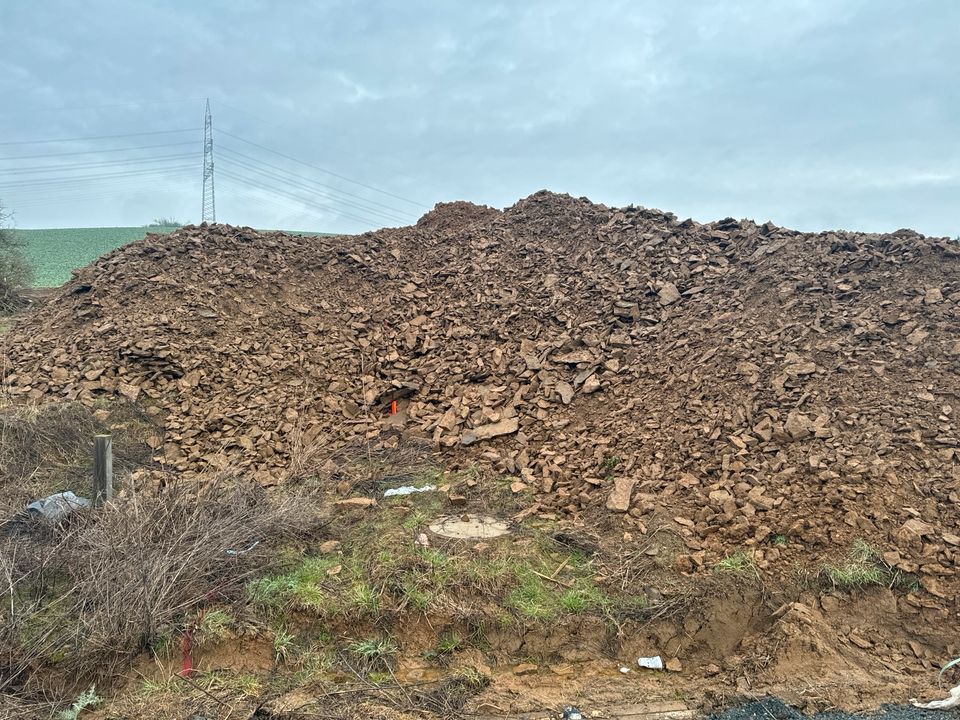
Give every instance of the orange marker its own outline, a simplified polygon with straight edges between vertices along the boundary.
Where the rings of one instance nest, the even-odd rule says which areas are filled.
[[[391,415],[393,415],[397,414],[397,404],[396,400],[393,400],[391,404]]]

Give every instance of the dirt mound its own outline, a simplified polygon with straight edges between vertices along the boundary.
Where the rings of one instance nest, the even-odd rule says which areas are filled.
[[[116,394],[141,401],[163,422],[164,433],[151,439],[163,464],[186,473],[233,468],[255,472],[264,483],[278,482],[304,445],[337,448],[356,441],[393,444],[400,433],[428,438],[454,463],[478,462],[514,478],[516,491],[532,490],[541,516],[577,518],[643,531],[653,518],[674,521],[689,551],[677,559],[680,570],[695,571],[743,546],[761,572],[776,573],[790,560],[837,561],[859,537],[879,550],[890,577],[915,576],[919,583],[901,602],[905,610],[943,620],[945,600],[955,595],[960,522],[951,507],[960,499],[958,436],[953,417],[960,366],[960,246],[904,230],[891,234],[805,233],[729,218],[704,225],[645,208],[612,208],[542,191],[501,212],[463,202],[440,205],[414,226],[351,237],[304,238],[224,226],[188,227],[121,248],[80,272],[43,308],[6,337],[3,390],[22,400],[95,399]]]

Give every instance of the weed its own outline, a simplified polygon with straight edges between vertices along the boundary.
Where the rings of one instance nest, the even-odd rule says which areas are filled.
[[[379,638],[368,638],[349,644],[348,649],[369,671],[376,667],[388,667],[391,660],[399,650],[395,642],[389,636]]]
[[[603,464],[603,468],[608,474],[612,472],[617,466],[621,464],[622,460],[619,456],[609,456],[604,459]]]
[[[307,557],[288,573],[256,579],[247,584],[247,595],[255,604],[268,609],[276,609],[288,604],[302,610],[322,611],[329,606],[330,600],[321,584],[329,579],[328,572],[338,564],[337,557]]]
[[[786,535],[780,534],[775,534],[771,540],[771,544],[776,547],[785,547],[789,545],[789,541]]]
[[[295,636],[287,631],[285,628],[280,628],[274,632],[273,644],[274,652],[274,659],[277,664],[286,664],[290,658],[294,646]]]
[[[234,622],[234,617],[222,609],[213,609],[204,613],[197,628],[196,641],[198,646],[213,644],[224,640],[230,635],[230,629]]]
[[[462,644],[461,638],[454,632],[448,632],[441,636],[435,648],[428,650],[423,654],[426,659],[435,661],[444,659],[452,653],[461,648]]]
[[[320,647],[312,647],[299,651],[296,655],[295,663],[298,670],[299,684],[305,684],[330,669],[334,663],[334,655],[332,649]]]
[[[243,695],[249,697],[259,697],[262,693],[263,689],[263,685],[260,679],[254,675],[250,674],[241,674],[232,679],[229,684]]]
[[[457,669],[454,673],[454,677],[462,682],[468,687],[475,690],[479,690],[487,687],[490,683],[490,679],[472,666],[468,666]]]
[[[178,648],[178,643],[172,632],[168,631],[156,636],[150,643],[149,648],[154,657],[160,660],[168,660],[174,656]]]
[[[420,585],[416,578],[406,578],[401,585],[400,592],[402,597],[401,602],[401,607],[405,606],[409,606],[424,613],[429,609],[435,598],[434,593],[429,589]]]
[[[577,586],[562,593],[558,600],[560,607],[566,612],[575,614],[598,609],[604,609],[610,606],[612,600],[595,585],[583,583]]]
[[[91,686],[90,688],[79,695],[70,708],[58,712],[55,717],[59,720],[76,720],[82,712],[88,708],[94,707],[103,701],[95,692],[95,686]]]
[[[351,586],[348,597],[350,606],[362,615],[369,615],[376,614],[380,608],[380,598],[378,593],[366,582],[361,581],[356,583]]]
[[[713,565],[713,570],[721,572],[730,572],[742,574],[749,573],[756,573],[756,569],[752,557],[744,551],[740,550],[724,558]]]
[[[505,602],[506,606],[516,611],[520,616],[531,619],[542,620],[549,619],[555,615],[551,596],[540,577],[526,570],[519,579],[519,585],[508,594]]]
[[[845,590],[860,589],[871,586],[883,586],[887,584],[888,574],[883,568],[854,562],[841,566],[826,565],[823,570],[827,578],[834,588]]]
[[[882,553],[862,539],[855,539],[851,546],[850,557],[853,561],[866,563],[869,562],[882,562]]]
[[[911,591],[917,589],[919,585],[916,577],[890,567],[883,559],[882,553],[876,548],[859,539],[853,542],[846,563],[839,565],[824,565],[821,570],[821,576],[835,588],[848,591],[864,589],[870,587],[888,587]]]
[[[176,683],[175,678],[171,676],[163,680],[156,680],[144,679],[140,684],[138,693],[142,696],[149,697],[149,696],[167,694],[178,691],[180,684]]]
[[[407,530],[415,530],[428,524],[431,518],[422,510],[418,509],[410,513],[410,514],[402,523],[402,527]]]

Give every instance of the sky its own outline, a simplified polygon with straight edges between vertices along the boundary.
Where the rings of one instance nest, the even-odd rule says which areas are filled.
[[[22,228],[142,225],[162,216],[193,223],[201,220],[202,129],[205,98],[212,107],[217,221],[257,227],[349,232],[412,222],[436,203],[462,199],[503,208],[543,188],[615,206],[634,204],[666,210],[701,221],[747,217],[805,230],[848,229],[882,232],[910,227],[931,235],[960,236],[960,3],[955,0],[633,0],[526,0],[522,3],[479,0],[205,0],[131,1],[117,0],[4,0],[0,47],[0,200]]]

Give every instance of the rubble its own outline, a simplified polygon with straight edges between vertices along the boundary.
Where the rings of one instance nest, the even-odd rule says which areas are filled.
[[[811,559],[842,556],[859,537],[922,572],[938,593],[955,594],[960,520],[952,509],[960,499],[960,440],[952,409],[960,386],[960,246],[947,238],[928,238],[906,231],[884,234],[840,231],[805,233],[734,218],[701,224],[645,207],[612,208],[541,191],[502,211],[461,203],[440,204],[413,226],[348,237],[294,237],[220,225],[181,228],[167,237],[154,236],[112,252],[81,271],[47,304],[5,336],[2,392],[18,401],[136,399],[165,429],[152,440],[158,463],[188,475],[227,470],[251,474],[266,485],[281,482],[299,448],[316,445],[334,450],[356,442],[391,443],[400,435],[428,440],[452,465],[478,463],[509,479],[516,492],[535,492],[538,513],[551,517],[600,516],[641,533],[655,516],[675,523],[697,568],[737,547],[757,546],[761,568],[803,550]]]

